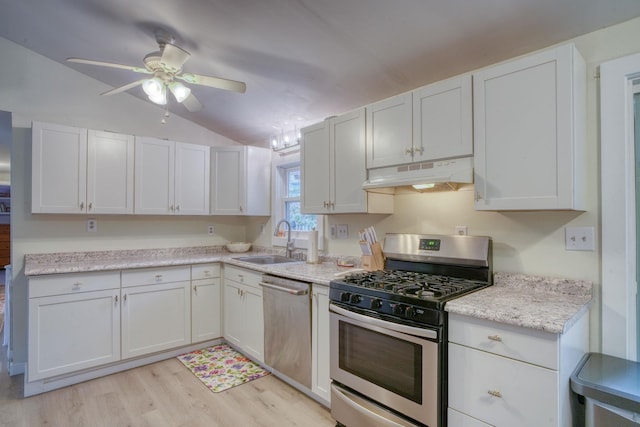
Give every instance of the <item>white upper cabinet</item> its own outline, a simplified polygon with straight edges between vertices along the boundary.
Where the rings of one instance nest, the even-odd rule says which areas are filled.
[[[479,71],[473,75],[474,113],[474,131],[475,209],[480,210],[581,210],[585,208],[585,162],[583,149],[585,137],[585,110],[586,74],[584,61],[573,45],[569,44],[504,63]]]
[[[408,92],[377,102],[366,107],[366,135],[367,159],[366,164],[367,168],[375,168],[413,162],[414,152],[421,156],[420,148],[414,151],[412,132],[412,93]]]
[[[342,213],[391,213],[393,209],[392,195],[368,193],[361,188],[366,179],[365,108],[359,109],[308,127],[302,130],[301,159],[302,181],[302,212],[317,214]]]
[[[471,75],[464,75],[426,86],[413,92],[413,151],[415,160],[435,160],[456,157],[469,156],[473,154],[472,91]]]
[[[188,144],[148,137],[136,137],[135,148],[135,214],[192,215],[208,215],[209,198],[209,174],[210,170],[209,147],[192,144]]]
[[[87,186],[87,212],[93,213],[116,214],[133,214],[134,202],[134,136],[90,130],[88,130],[88,137]]]
[[[270,169],[271,155],[271,150],[264,148],[248,146],[211,147],[211,179],[210,214],[215,215],[257,215],[265,216],[270,215],[270,195],[271,173]]]
[[[133,212],[133,173],[134,153],[132,136],[45,123],[34,122],[32,130],[32,213],[75,213],[127,214]]]
[[[210,181],[210,147],[196,144],[176,143],[175,152],[175,192],[174,197],[176,208],[176,213],[184,215],[206,215],[209,213]]]
[[[301,129],[301,170],[302,174],[301,191],[301,208],[302,212],[307,214],[316,213],[316,214],[329,212],[329,204],[331,200],[330,189],[332,180],[331,168],[331,154],[329,138],[329,125],[327,120]]]

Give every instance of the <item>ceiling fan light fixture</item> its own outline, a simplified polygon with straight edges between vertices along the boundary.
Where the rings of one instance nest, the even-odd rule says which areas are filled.
[[[182,83],[173,81],[175,82],[170,83],[169,86],[170,91],[172,92],[177,101],[177,102],[181,103],[190,95],[191,89],[183,85]]]
[[[150,98],[160,96],[164,90],[164,84],[161,79],[157,77],[152,77],[154,78],[149,79],[144,82],[142,86],[144,91]]]
[[[156,94],[148,95],[149,99],[150,100],[156,104],[161,105],[166,105],[167,101],[166,93],[166,89],[163,85],[160,91],[160,92]]]

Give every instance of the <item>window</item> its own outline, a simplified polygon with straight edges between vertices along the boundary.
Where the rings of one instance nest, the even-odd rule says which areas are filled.
[[[306,215],[301,213],[301,204],[300,197],[301,193],[300,170],[300,166],[290,166],[284,168],[284,176],[286,181],[284,186],[285,192],[281,198],[282,210],[285,214],[284,217],[291,225],[293,230],[300,231],[310,231],[318,228],[316,215]]]
[[[272,226],[275,233],[275,226],[284,218],[292,225],[292,238],[295,242],[297,248],[306,249],[307,232],[316,229],[319,235],[319,249],[323,250],[323,228],[324,216],[304,214],[301,211],[301,174],[299,154],[292,154],[273,161],[273,179]],[[286,226],[282,225],[279,230],[285,233],[272,237],[272,245],[277,246],[286,246]]]

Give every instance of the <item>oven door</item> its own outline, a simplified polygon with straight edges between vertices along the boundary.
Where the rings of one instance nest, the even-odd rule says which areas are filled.
[[[438,426],[440,417],[440,381],[438,357],[439,353],[439,339],[438,330],[399,324],[357,313],[330,303],[330,368],[332,380],[357,392],[395,411],[430,427]],[[383,416],[385,410],[375,411],[365,408],[354,399],[349,399],[349,393],[339,393],[339,387],[332,395],[332,414],[337,421],[348,426],[367,425],[396,425],[381,422],[374,417]],[[371,414],[371,420],[363,419],[364,414]],[[349,411],[349,407],[362,409]]]

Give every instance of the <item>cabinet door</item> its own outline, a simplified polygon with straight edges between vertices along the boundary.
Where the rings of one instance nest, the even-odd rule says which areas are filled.
[[[118,214],[132,214],[134,210],[134,136],[92,130],[88,130],[87,184],[87,213]]]
[[[245,315],[243,333],[244,342],[242,346],[251,358],[264,363],[264,330],[263,307],[262,289],[255,289],[251,287],[245,287],[243,295],[243,302],[245,306]]]
[[[120,314],[119,289],[106,290],[67,295],[58,295],[29,299],[28,354],[28,382],[105,364],[120,360]]]
[[[366,107],[366,122],[367,168],[375,168],[406,163],[410,163],[413,157],[412,126],[412,93],[405,93],[376,103]]]
[[[79,128],[34,122],[32,130],[32,213],[86,213],[86,173],[87,151],[87,130]]]
[[[429,85],[419,89],[413,93],[413,140],[415,160],[432,160],[473,155],[471,75],[465,75]]]
[[[580,155],[583,142],[585,77],[584,64],[572,44],[525,57],[474,73],[473,89],[474,97],[474,161],[476,196],[475,209],[483,210],[579,209],[583,205],[578,188],[585,180],[577,172],[584,167]]]
[[[136,214],[173,214],[175,210],[174,199],[174,142],[154,138],[136,137],[135,144],[135,205],[134,209]]]
[[[271,212],[271,149],[248,146],[246,148],[246,161],[245,192],[246,192],[244,214],[247,215],[255,215],[268,216]]]
[[[213,278],[209,279],[193,280],[191,285],[192,289],[191,299],[192,329],[192,334],[191,338],[193,343],[214,339],[222,336],[221,319],[221,287],[219,278]]]
[[[365,118],[365,109],[358,110],[329,120],[330,131],[331,165],[330,169],[331,211],[335,213],[354,213],[367,212],[367,194],[361,187],[367,177],[366,169]]]
[[[302,173],[301,194],[301,209],[304,214],[323,214],[328,212],[328,204],[331,200],[330,189],[332,174],[330,158],[329,130],[327,121],[326,121],[307,127],[301,130],[301,169]]]
[[[210,213],[213,215],[236,215],[243,214],[245,195],[245,184],[243,178],[245,174],[245,151],[244,147],[211,147],[211,204]]]
[[[122,292],[122,359],[133,357],[190,344],[191,340],[190,283],[187,281],[125,288]]]
[[[210,147],[194,144],[176,143],[175,156],[175,210],[176,214],[188,215],[209,215],[210,177]]]
[[[329,330],[330,326],[329,315],[329,298],[328,287],[313,284],[312,330],[312,344],[313,348],[312,359],[312,391],[327,402],[330,402],[330,363],[329,340]]]
[[[245,321],[244,314],[244,307],[241,292],[241,285],[229,280],[225,279],[224,288],[224,325],[224,339],[240,348],[242,345],[241,332]]]

